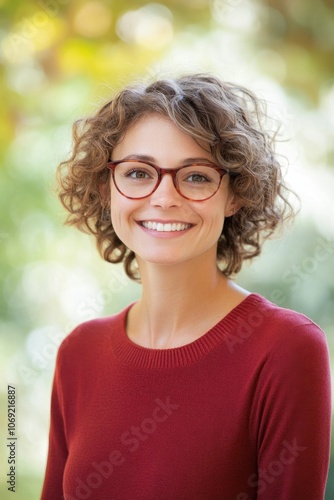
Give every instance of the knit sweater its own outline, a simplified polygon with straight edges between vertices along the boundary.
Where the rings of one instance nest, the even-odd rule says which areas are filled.
[[[61,344],[57,357],[52,396],[49,452],[41,500],[212,500],[323,500],[328,469],[330,438],[330,383],[328,351],[324,332],[304,315],[274,305],[258,294],[251,294],[210,330],[194,341],[181,347],[166,349],[151,349],[137,345],[127,337],[125,326],[129,306],[119,314],[82,323]]]

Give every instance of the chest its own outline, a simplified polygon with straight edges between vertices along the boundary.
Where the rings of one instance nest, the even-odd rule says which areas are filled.
[[[230,381],[220,379],[217,373],[212,373],[211,383],[197,371],[179,371],[178,377],[167,373],[153,374],[142,374],[127,372],[121,374],[111,370],[109,381],[104,380],[97,374],[95,382],[78,391],[74,411],[67,414],[68,456],[64,477],[65,491],[73,492],[78,477],[87,485],[87,478],[95,478],[100,485],[96,490],[96,498],[128,498],[172,498],[163,496],[165,492],[177,499],[186,498],[220,498],[218,491],[238,492],[242,479],[255,468],[255,455],[248,437],[247,414],[244,397],[231,390]]]

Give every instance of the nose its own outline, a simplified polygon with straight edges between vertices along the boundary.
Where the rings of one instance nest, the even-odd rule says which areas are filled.
[[[182,203],[182,196],[179,194],[174,185],[172,175],[167,173],[164,173],[161,179],[161,181],[157,188],[150,197],[150,204],[164,208],[168,208],[174,206],[180,206]]]

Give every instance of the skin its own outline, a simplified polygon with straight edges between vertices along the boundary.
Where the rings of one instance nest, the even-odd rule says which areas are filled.
[[[110,198],[111,218],[115,232],[124,243],[135,252],[142,281],[142,297],[129,311],[127,322],[127,333],[130,340],[144,347],[162,349],[176,347],[192,342],[209,330],[248,295],[247,291],[242,289],[221,274],[216,263],[217,242],[222,230],[225,217],[236,211],[237,204],[229,188],[229,175],[224,176],[218,192],[210,199],[200,202],[189,201],[178,194],[169,175],[165,175],[156,191],[148,197],[140,200],[128,200],[117,191],[111,179],[110,186]],[[119,160],[132,155],[149,155],[157,166],[168,169],[178,168],[190,158],[198,158],[215,163],[208,149],[183,132],[168,118],[154,113],[143,118],[128,129],[123,138],[113,150],[113,160]],[[192,224],[186,231],[161,233],[143,228],[141,221],[176,222]]]

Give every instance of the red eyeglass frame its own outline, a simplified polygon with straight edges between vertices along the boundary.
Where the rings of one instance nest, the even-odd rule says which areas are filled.
[[[110,161],[107,163],[107,167],[112,173],[113,178],[115,186],[117,190],[120,194],[128,199],[143,199],[148,197],[152,195],[156,190],[160,184],[162,179],[163,175],[168,174],[172,176],[173,183],[176,190],[182,197],[188,200],[193,201],[200,202],[205,201],[213,197],[218,191],[223,177],[228,174],[234,176],[238,174],[213,164],[200,162],[192,163],[188,165],[184,165],[180,167],[173,169],[165,169],[158,166],[148,161],[129,159],[125,160]],[[132,163],[134,162],[148,165],[155,169],[158,175],[156,186],[154,188],[148,195],[139,197],[131,197],[124,194],[119,188],[115,180],[114,176],[114,172],[117,165],[121,163]],[[191,166],[206,166],[211,168],[217,171],[220,175],[220,180],[216,190],[213,194],[206,198],[199,200],[193,199],[185,196],[181,193],[176,184],[176,176],[178,171]]]

